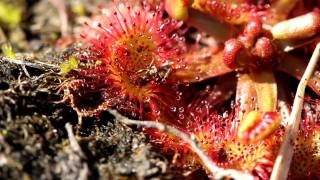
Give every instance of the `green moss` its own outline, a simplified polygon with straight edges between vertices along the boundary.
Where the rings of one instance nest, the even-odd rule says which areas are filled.
[[[4,55],[10,58],[15,60],[16,58],[15,52],[14,52],[12,47],[11,44],[7,43],[5,43],[1,45],[1,49]]]
[[[68,61],[65,62],[60,65],[60,73],[62,74],[66,74],[70,72],[70,71],[78,68],[78,64],[79,64],[78,60],[74,57],[70,57],[68,60]]]
[[[11,4],[5,2],[1,2],[0,0],[0,22],[5,24],[8,25],[9,28],[14,28],[18,26],[21,21],[22,17],[22,11],[20,8],[16,7]]]
[[[72,7],[72,12],[76,14],[78,16],[85,16],[86,14],[86,10],[84,4],[80,3],[78,3],[73,6]]]

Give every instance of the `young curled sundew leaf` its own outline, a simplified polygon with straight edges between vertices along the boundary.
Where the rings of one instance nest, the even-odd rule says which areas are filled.
[[[239,35],[238,40],[243,44],[245,48],[251,48],[254,44],[256,40],[256,38],[260,36],[261,35],[263,30],[262,26],[262,22],[261,22],[260,18],[254,17],[256,18],[251,18],[247,24],[245,26],[243,32],[243,34]]]
[[[266,64],[272,62],[272,58],[275,56],[275,52],[274,48],[270,39],[265,37],[258,38],[253,49],[252,50],[253,54],[258,57],[262,59],[260,60]]]
[[[142,116],[142,114],[153,114],[153,119],[159,119],[160,111],[163,107],[168,107],[172,103],[178,105],[181,94],[176,89],[174,83],[172,85],[168,78],[172,65],[183,60],[178,56],[185,51],[184,40],[180,35],[180,29],[182,22],[163,17],[163,6],[161,5],[153,9],[147,4],[132,6],[127,2],[118,1],[107,7],[102,9],[103,14],[95,17],[90,21],[85,24],[83,33],[81,35],[82,41],[87,45],[87,49],[82,49],[79,53],[79,68],[69,74],[77,79],[67,85],[72,89],[71,93],[75,99],[73,107],[82,113],[89,115],[93,115],[110,107],[115,107],[119,110],[128,113],[133,116]],[[87,112],[86,108],[80,110],[81,98],[90,98],[86,101],[92,101],[89,94],[95,92],[101,97],[97,97],[96,104],[100,104],[98,108],[91,112]]]
[[[248,56],[245,51],[243,45],[239,40],[235,39],[229,39],[229,40],[225,42],[225,48],[224,46],[223,56],[224,64],[231,69],[235,69],[235,68],[243,65],[247,63],[245,62],[248,58]]]

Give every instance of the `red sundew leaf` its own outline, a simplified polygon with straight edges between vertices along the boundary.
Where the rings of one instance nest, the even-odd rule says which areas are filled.
[[[318,102],[312,102],[313,100],[308,98],[304,106],[302,113],[302,120],[300,124],[299,132],[297,133],[297,137],[295,141],[294,153],[292,159],[288,179],[318,179],[320,174],[320,155],[319,150],[320,146],[319,141],[320,136],[319,111],[316,104],[312,104]]]
[[[215,108],[222,105],[224,103],[234,94],[234,90],[236,83],[233,73],[222,77],[213,83],[207,82],[205,86],[197,84],[186,85],[182,85],[174,92],[170,94],[170,89],[167,90],[168,93],[163,94],[159,94],[157,98],[153,97],[152,96],[149,103],[157,110],[151,110],[151,112],[162,112],[157,114],[153,113],[146,114],[146,119],[156,119],[162,122],[168,123],[173,125],[177,125],[182,127],[186,127],[188,123],[192,122],[195,119],[203,119],[207,118],[208,114],[216,110]],[[194,113],[201,109],[206,109],[206,111],[202,113]]]
[[[188,96],[190,91],[195,91],[191,88],[181,89],[177,85],[171,84],[166,85],[161,87],[160,91],[155,95],[151,96],[148,102],[149,106],[149,110],[145,110],[144,113],[143,119],[156,120],[170,125],[177,126],[186,127],[187,122],[191,120],[187,115],[187,100],[186,96]]]
[[[159,98],[152,98],[149,103],[150,105],[151,110],[150,112],[146,111],[144,111],[145,115],[144,114],[143,119],[156,120],[164,123],[170,125],[176,125],[185,126],[184,124],[189,120],[185,120],[185,118],[184,113],[179,113],[179,108],[184,108],[184,107],[183,103],[179,100],[177,100],[173,97],[167,98],[169,97],[161,96],[157,97]]]
[[[240,142],[236,139],[229,139],[223,143],[223,149],[225,153],[225,159],[222,159],[222,161],[217,161],[218,165],[225,168],[230,168],[240,170],[247,171],[254,174],[257,179],[269,179],[270,173],[273,166],[273,162],[277,152],[279,142],[277,142],[277,136],[273,136],[260,143],[254,144],[244,144]],[[219,156],[212,154],[213,157],[219,157]]]
[[[132,5],[127,1],[119,1],[101,9],[101,14],[94,17],[85,24],[82,31],[81,40],[84,44],[83,52],[79,52],[79,68],[72,74],[67,74],[72,78],[82,83],[76,83],[76,86],[71,83],[66,83],[66,87],[71,93],[64,98],[70,100],[73,108],[84,115],[98,115],[100,111],[110,108],[114,108],[126,115],[142,118],[145,113],[153,114],[154,120],[159,120],[156,115],[161,113],[161,108],[169,112],[170,107],[177,104],[176,91],[169,88],[174,87],[175,83],[168,84],[165,80],[171,69],[170,65],[174,64],[179,61],[178,56],[185,52],[185,44],[182,35],[179,30],[183,23],[163,16],[164,10],[162,6],[158,8],[154,9],[147,3],[140,5]],[[176,118],[166,118],[174,121]],[[83,104],[89,104],[84,107]]]
[[[175,127],[184,132],[193,136],[209,157],[220,167],[224,168],[242,170],[252,174],[257,177],[263,178],[263,177],[267,178],[269,175],[272,168],[274,159],[278,148],[279,140],[278,134],[275,134],[269,138],[260,143],[254,144],[245,144],[239,141],[232,132],[234,122],[231,116],[223,118],[223,117],[214,113],[210,113],[205,119],[192,119],[187,128]],[[179,154],[178,158],[174,159],[175,166],[184,166],[192,169],[201,167],[201,162],[190,148],[188,144],[185,143],[178,138],[171,134],[153,129],[145,130],[149,135],[151,142],[161,149],[160,150],[164,153],[172,156],[175,154]],[[202,113],[207,110],[203,109],[199,111]]]
[[[222,52],[219,52],[215,53],[211,50],[208,48],[204,48],[199,51],[193,52],[189,54],[186,55],[185,61],[178,65],[177,64],[172,73],[172,78],[177,81],[185,83],[190,83],[202,81],[211,78],[223,75],[232,72],[233,70],[229,68],[224,64],[223,60],[223,56]]]
[[[294,153],[289,173],[289,179],[318,179],[320,174],[319,169],[320,169],[319,152],[319,145],[320,131],[319,127],[313,127],[309,134],[304,133],[300,131],[297,138],[295,142]]]
[[[286,73],[300,80],[306,68],[308,63],[307,60],[298,58],[287,54],[285,54],[285,55],[281,57],[281,60],[278,70]],[[318,68],[314,73],[310,80],[309,79],[308,85],[311,89],[319,95],[320,95],[320,73]]]

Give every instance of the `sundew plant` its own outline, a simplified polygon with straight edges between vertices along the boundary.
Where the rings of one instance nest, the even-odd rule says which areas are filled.
[[[65,92],[65,99],[80,116],[99,116],[101,112],[114,108],[123,115],[129,118],[159,122],[176,128],[193,138],[209,158],[219,167],[244,172],[257,179],[269,179],[281,145],[285,137],[285,131],[292,106],[294,93],[320,38],[320,5],[318,1],[298,0],[173,0],[159,1],[155,0],[143,1],[116,0],[96,9],[97,14],[84,23],[81,34],[77,35],[81,46],[73,52],[72,58],[77,60],[77,66],[66,73],[67,80],[64,84]],[[320,177],[320,137],[319,120],[320,70],[317,66],[309,81],[302,113],[302,119],[294,146],[294,152],[288,176],[291,179],[315,179]],[[206,168],[188,144],[174,134],[158,129],[143,129],[156,149],[173,161],[174,166],[191,169]]]

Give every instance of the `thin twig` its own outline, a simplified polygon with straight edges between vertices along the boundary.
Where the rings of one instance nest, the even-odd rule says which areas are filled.
[[[70,146],[73,152],[76,152],[84,161],[86,158],[86,157],[77,141],[74,134],[72,129],[72,125],[70,123],[66,123],[65,127],[67,132],[70,143]],[[79,170],[78,178],[76,179],[83,180],[87,180],[89,175],[89,168],[87,162],[83,162],[83,166],[82,169]]]
[[[0,61],[1,60],[14,64],[23,65],[21,66],[26,66],[38,69],[45,70],[48,68],[51,69],[55,70],[59,70],[59,66],[54,64],[50,64],[35,60],[32,62],[31,62],[24,60],[14,59],[7,57],[0,57]]]
[[[82,156],[84,156],[84,153],[82,151],[80,146],[77,141],[75,137],[72,129],[72,125],[70,123],[66,123],[65,127],[67,132],[69,141],[70,141],[70,145],[73,151],[74,150],[76,152],[77,152]]]
[[[319,59],[320,53],[320,43],[318,43],[311,58],[307,67],[302,77],[298,86],[294,101],[293,107],[290,116],[285,134],[283,143],[282,144],[278,155],[276,159],[275,163],[271,177],[271,180],[280,180],[287,179],[288,174],[293,154],[295,142],[301,118],[301,114],[304,98],[305,90],[306,86],[312,75]]]
[[[229,177],[235,179],[253,179],[253,177],[249,174],[235,170],[229,169],[224,169],[217,166],[205,153],[198,144],[196,140],[193,140],[190,136],[179,130],[171,126],[166,125],[159,122],[152,121],[148,121],[132,120],[119,114],[117,111],[113,110],[109,110],[110,113],[118,120],[123,123],[127,125],[135,125],[142,126],[148,128],[155,128],[175,135],[190,145],[191,149],[197,154],[202,161],[203,164],[213,176],[214,179],[221,179],[225,177]]]
[[[28,71],[29,70],[27,70],[25,65],[21,65],[21,67],[24,72],[26,76],[30,78],[31,77]]]

